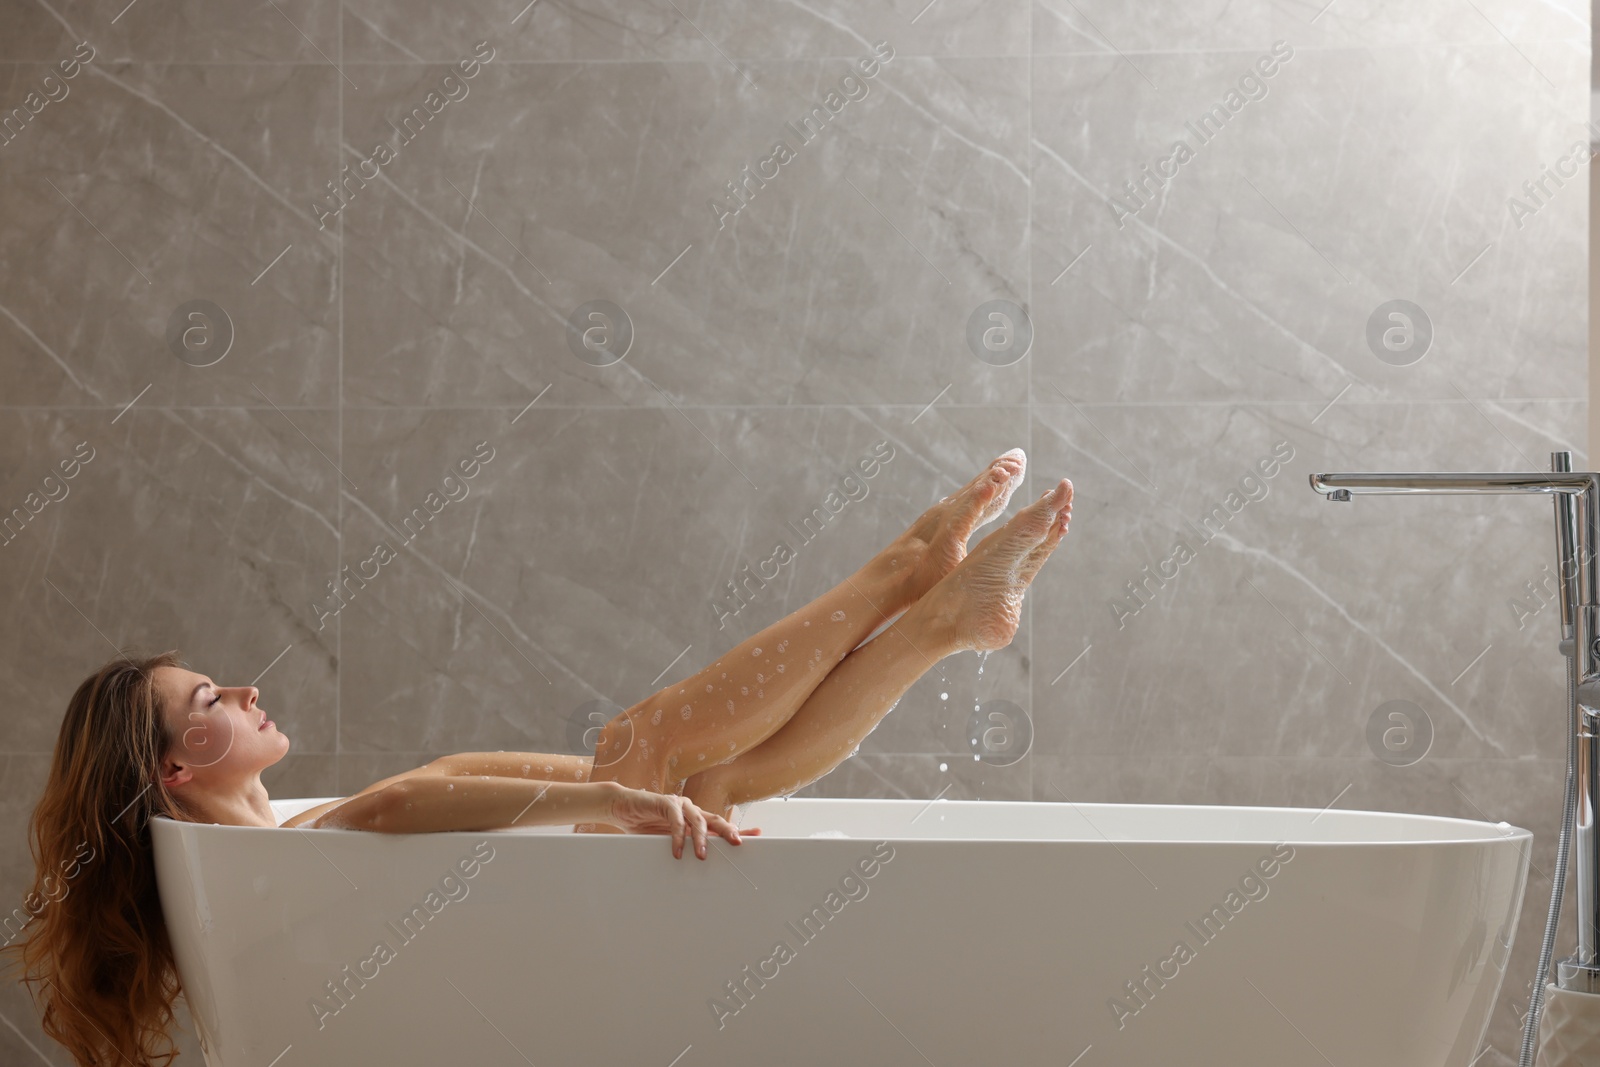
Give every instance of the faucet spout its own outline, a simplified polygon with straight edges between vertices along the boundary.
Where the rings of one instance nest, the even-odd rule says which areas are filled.
[[[1600,493],[1600,474],[1589,472],[1551,471],[1553,472],[1467,473],[1444,472],[1378,473],[1314,473],[1309,476],[1311,488],[1331,499],[1348,500],[1350,494],[1479,493],[1504,494],[1527,493],[1581,494],[1593,487]]]

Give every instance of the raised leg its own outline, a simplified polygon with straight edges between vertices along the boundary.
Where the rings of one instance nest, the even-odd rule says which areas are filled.
[[[809,604],[744,641],[699,673],[640,702],[604,726],[597,744],[591,781],[616,780],[633,787],[672,792],[678,781],[760,743],[781,727],[830,671],[884,621],[908,606],[902,591],[903,574],[886,559],[878,558]]]
[[[1024,590],[1065,534],[1071,511],[1071,484],[1063,478],[1055,493],[1046,495],[985,539],[963,562],[884,633],[847,656],[816,689],[802,707],[772,737],[728,763],[702,771],[689,779],[683,792],[700,807],[732,819],[732,805],[793,792],[823,776],[855,752],[862,740],[936,660],[959,650],[1000,648],[1009,643],[1017,628]]]
[[[845,657],[886,620],[911,606],[966,553],[966,542],[975,528],[1001,514],[1026,465],[1020,449],[1003,454],[959,492],[932,508],[858,572],[821,597],[745,641],[699,673],[644,700],[606,724],[597,743],[591,781],[615,780],[634,787],[671,792],[694,774],[753,749],[780,729]]]

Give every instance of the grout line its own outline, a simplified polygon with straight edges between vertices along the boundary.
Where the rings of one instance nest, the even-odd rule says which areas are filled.
[[[1457,49],[1493,49],[1505,47],[1504,40],[1450,41],[1333,43],[1295,44],[1296,52],[1341,53],[1368,53],[1376,51],[1436,52]],[[567,57],[544,59],[496,58],[495,67],[523,66],[632,65],[646,66],[723,64],[721,60],[707,57],[673,57],[643,56],[623,58],[607,57]],[[1105,49],[984,53],[966,52],[917,52],[897,50],[895,56],[940,62],[952,60],[1079,59],[1087,57],[1113,58],[1117,54]],[[117,61],[125,67],[144,66],[168,68],[211,67],[299,67],[328,69],[326,61],[285,59],[196,61],[122,57]],[[1264,40],[1257,46],[1232,48],[1123,49],[1124,55],[1161,57],[1226,56],[1254,57],[1271,42]],[[732,55],[734,62],[776,64],[855,62],[859,54],[802,56]],[[345,67],[427,67],[452,65],[460,58],[457,54],[419,60],[361,59],[340,63]],[[1587,35],[1517,38],[1516,45],[1590,45]],[[55,60],[5,59],[5,66],[55,67]]]
[[[451,412],[520,411],[517,406],[498,403],[466,404],[341,404],[336,401],[329,404],[282,405],[236,404],[144,404],[141,410],[178,412],[193,411],[280,411],[329,412],[342,409],[354,412]],[[1138,408],[1221,408],[1266,409],[1327,404],[1324,398],[1301,399],[1174,400],[1078,400],[1077,407],[1089,409]],[[926,401],[869,401],[779,404],[715,403],[676,403],[675,408],[687,411],[810,410],[837,410],[845,405],[887,409],[927,409]],[[1360,400],[1344,402],[1350,407],[1408,407],[1432,404],[1472,405],[1474,400],[1448,397],[1422,397],[1407,399]],[[1071,407],[1070,402],[1032,401],[1031,396],[1012,402],[976,403],[941,403],[940,410],[962,409],[989,410],[1016,407]],[[102,412],[112,410],[111,404],[35,405],[0,404],[0,412]],[[613,403],[571,404],[547,403],[546,410],[575,411],[657,411],[663,407]],[[1583,397],[1479,396],[1480,402],[1497,403],[1586,404]]]
[[[345,211],[340,211],[336,241],[338,297],[337,378],[336,437],[341,469],[345,462],[343,434],[344,399],[343,378],[346,276],[345,271]],[[333,738],[335,759],[334,772],[336,793],[343,792],[339,760],[342,730],[342,637],[344,614],[341,610],[335,618],[334,682],[335,725]],[[336,530],[333,581],[338,583],[343,551],[343,512],[344,492],[339,492],[336,499]],[[343,27],[345,22],[344,0],[339,0],[336,6],[337,28],[336,50],[339,55],[339,68],[345,66]],[[337,112],[338,138],[335,146],[345,145],[344,83],[337,83],[339,94]],[[336,173],[338,160],[336,147],[335,157]]]
[[[1034,206],[1034,189],[1037,182],[1034,140],[1034,106],[1035,90],[1033,66],[1033,19],[1030,14],[1028,21],[1028,59],[1025,76],[1028,105],[1027,149],[1028,153],[1026,305],[1031,317],[1034,312],[1034,261],[1036,253]],[[1030,603],[1028,618],[1028,656],[1030,667],[1028,677],[1027,712],[1034,722],[1038,721],[1035,641],[1036,603]],[[1027,413],[1026,450],[1031,458],[1034,454],[1034,368],[1037,358],[1027,360]],[[1034,761],[1029,760],[1027,771],[1027,795],[1030,800],[1037,799]],[[1087,253],[1087,249],[1073,260],[1074,264]]]

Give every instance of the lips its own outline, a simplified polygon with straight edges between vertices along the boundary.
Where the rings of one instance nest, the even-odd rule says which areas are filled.
[[[263,714],[262,722],[258,726],[258,731],[264,730],[270,726],[274,726],[272,720],[268,719],[267,720]]]

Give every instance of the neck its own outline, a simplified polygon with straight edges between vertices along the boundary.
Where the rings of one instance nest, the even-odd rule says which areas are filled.
[[[184,799],[200,821],[229,825],[277,827],[278,823],[271,808],[267,791],[260,780],[259,774],[255,774],[227,789],[213,789],[203,793],[195,793]]]

